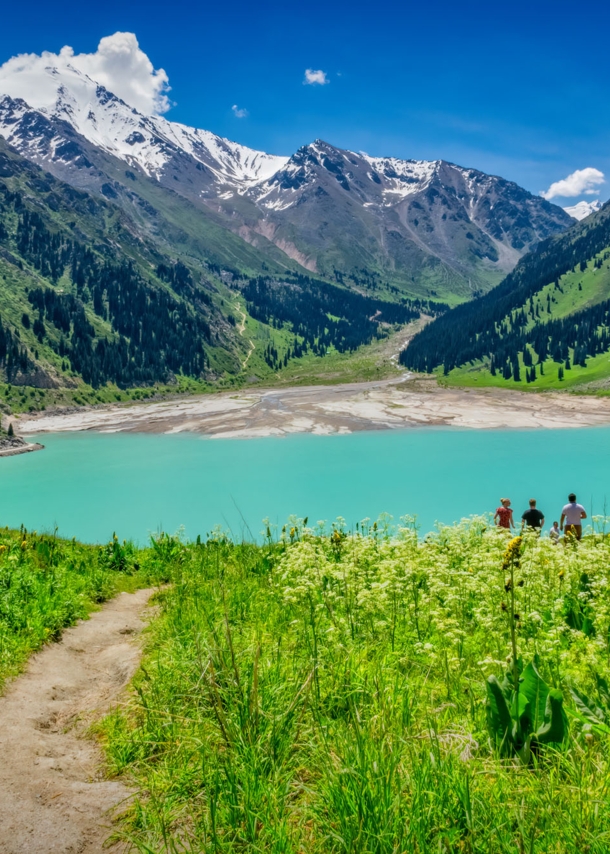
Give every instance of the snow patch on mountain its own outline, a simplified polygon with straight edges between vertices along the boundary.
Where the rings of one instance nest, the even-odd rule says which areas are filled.
[[[15,98],[21,98],[37,109],[51,108],[56,98],[57,81],[52,78],[62,75],[68,77],[75,71],[82,73],[114,93],[144,114],[162,114],[170,108],[171,104],[166,94],[170,87],[166,72],[162,69],[155,69],[150,59],[140,47],[135,34],[127,32],[117,32],[101,39],[94,53],[77,53],[69,46],[63,47],[59,53],[44,51],[40,54],[21,54],[11,58],[0,66],[0,92],[8,92]]]
[[[563,207],[564,211],[577,220],[581,220],[593,213],[601,209],[603,205],[598,199],[591,201],[583,201],[571,206]]]
[[[132,165],[138,165],[147,175],[158,178],[171,159],[186,153],[210,169],[219,183],[232,185],[242,190],[253,184],[266,180],[287,163],[288,157],[270,155],[222,138],[210,132],[171,122],[160,116],[143,115],[78,69],[66,64],[60,68],[49,66],[37,74],[39,86],[28,95],[27,104],[46,116],[67,121],[75,130],[96,146]],[[22,98],[24,93],[24,78],[17,73],[0,76],[0,92],[14,98]],[[6,123],[1,123],[0,133],[8,139]],[[22,101],[22,111],[27,110],[26,102]]]
[[[268,179],[286,164],[289,158],[264,153],[217,136],[209,131],[193,128],[161,118],[151,118],[157,132],[173,142],[177,147],[190,154],[204,164],[209,156],[220,165],[217,171],[219,179],[233,181],[238,185],[248,186]]]

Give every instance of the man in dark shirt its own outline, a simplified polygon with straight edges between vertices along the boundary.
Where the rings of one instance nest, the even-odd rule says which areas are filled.
[[[544,524],[544,516],[542,512],[536,508],[536,499],[529,499],[529,509],[522,514],[522,532],[525,527],[536,529],[539,533]]]

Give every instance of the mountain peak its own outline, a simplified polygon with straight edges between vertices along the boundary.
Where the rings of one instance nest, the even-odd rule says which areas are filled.
[[[49,117],[66,121],[80,134],[93,144],[133,166],[139,166],[145,174],[158,178],[171,160],[186,154],[209,169],[218,183],[232,185],[237,188],[265,180],[285,164],[288,158],[266,154],[220,137],[208,131],[188,127],[157,116],[143,114],[86,74],[68,64],[62,67],[47,66],[42,74],[37,69],[35,81],[30,80],[27,71],[0,79],[0,92],[19,103],[22,111],[27,106]],[[3,109],[6,116],[7,103]]]
[[[567,206],[563,208],[566,213],[577,220],[581,220],[587,217],[593,213],[601,209],[603,205],[599,199],[597,199],[590,201],[581,201],[576,204],[571,206]]]

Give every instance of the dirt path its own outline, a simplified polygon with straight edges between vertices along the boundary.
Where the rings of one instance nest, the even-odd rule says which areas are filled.
[[[236,311],[242,315],[242,319],[237,328],[241,337],[243,338],[245,332],[247,315],[237,303],[235,306]],[[242,370],[245,369],[251,356],[255,349],[255,345],[252,339],[248,339],[250,347],[247,355],[242,363]]]
[[[122,593],[85,621],[66,631],[60,643],[50,645],[33,657],[25,674],[17,679],[0,700],[0,853],[5,854],[102,854],[104,842],[110,833],[109,810],[129,796],[129,791],[119,782],[105,780],[100,772],[101,756],[95,742],[81,736],[87,726],[113,703],[136,669],[141,654],[135,636],[142,630],[144,611],[153,590],[143,590],[133,594]],[[115,846],[107,849],[117,854],[123,847]]]

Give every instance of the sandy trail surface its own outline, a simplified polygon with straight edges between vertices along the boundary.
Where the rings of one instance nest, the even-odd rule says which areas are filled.
[[[564,428],[610,424],[610,398],[554,393],[531,393],[492,389],[441,388],[433,378],[404,377],[352,384],[250,390],[131,405],[119,405],[21,417],[19,432],[28,436],[51,432],[90,430],[105,432],[198,433],[217,438],[275,436],[306,432],[325,434],[422,426],[451,426],[461,428]]]
[[[100,854],[111,831],[111,820],[107,812],[130,796],[130,792],[119,781],[105,780],[100,770],[102,759],[96,744],[82,735],[87,727],[110,707],[134,673],[141,654],[136,638],[143,627],[146,607],[153,590],[141,590],[134,594],[122,593],[85,621],[66,631],[60,643],[50,644],[32,658],[26,672],[12,683],[0,701],[0,853],[12,854]],[[122,846],[116,845],[108,849],[113,852],[123,851]]]

